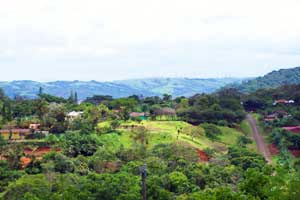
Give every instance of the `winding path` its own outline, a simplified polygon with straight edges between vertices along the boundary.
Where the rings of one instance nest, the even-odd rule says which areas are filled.
[[[256,142],[258,152],[263,155],[267,162],[270,164],[272,163],[271,154],[268,147],[265,142],[264,139],[260,133],[257,125],[256,121],[251,114],[248,114],[247,116],[247,120],[249,123],[251,127],[252,131],[253,137]]]

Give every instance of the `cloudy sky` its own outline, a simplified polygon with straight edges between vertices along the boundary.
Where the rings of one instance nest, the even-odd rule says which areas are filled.
[[[12,80],[29,79],[42,81],[57,80],[109,80],[150,77],[244,77],[261,75],[275,69],[300,66],[300,0],[294,0],[157,0],[0,0],[0,80]]]

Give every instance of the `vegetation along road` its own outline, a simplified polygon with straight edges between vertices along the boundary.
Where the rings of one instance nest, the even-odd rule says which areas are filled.
[[[252,131],[253,137],[256,142],[258,152],[262,154],[268,163],[271,164],[272,162],[271,155],[269,150],[264,140],[264,139],[260,133],[257,125],[256,121],[251,114],[248,114],[247,117],[247,119],[251,127]]]

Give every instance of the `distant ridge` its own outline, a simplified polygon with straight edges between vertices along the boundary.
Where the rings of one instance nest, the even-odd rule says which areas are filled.
[[[296,68],[282,69],[275,71],[273,71],[261,77],[256,78],[251,80],[244,81],[240,84],[234,84],[233,86],[240,90],[242,92],[248,93],[253,92],[259,89],[268,88],[275,88],[283,85],[300,84],[300,67],[294,67]]]
[[[71,91],[76,91],[80,100],[95,95],[110,95],[116,98],[129,96],[133,94],[147,96],[152,96],[156,95],[160,96],[166,93],[170,94],[175,97],[180,96],[191,96],[197,93],[212,93],[228,84],[239,83],[244,79],[234,78],[211,78],[207,79],[193,78],[149,78],[145,79],[139,79],[108,82],[88,81],[69,81],[39,82],[27,80],[22,81],[0,82],[0,88],[2,88],[9,97],[22,96],[28,98],[36,98],[40,87],[44,88],[44,92],[57,96],[68,98]]]

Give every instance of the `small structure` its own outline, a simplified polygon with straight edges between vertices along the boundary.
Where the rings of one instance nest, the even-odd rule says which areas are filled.
[[[32,123],[34,124],[30,124],[29,127],[29,129],[36,131],[39,130],[40,126],[40,124]]]
[[[264,119],[265,122],[272,122],[277,119],[280,118],[286,118],[291,116],[290,114],[283,110],[279,110],[277,111],[276,111],[273,113],[265,116]]]
[[[300,133],[300,126],[294,126],[292,127],[283,127],[283,129],[291,132],[296,134]]]
[[[296,101],[292,100],[278,99],[280,100],[275,100],[273,104],[274,106],[278,104],[294,104],[295,102]]]
[[[81,117],[81,115],[85,112],[79,111],[80,112],[74,111],[71,112],[67,114],[67,119],[71,121],[72,121],[77,118]]]
[[[265,122],[272,122],[277,119],[277,116],[273,114],[272,114],[265,116],[264,119]]]
[[[130,114],[130,118],[138,118],[142,120],[146,120],[148,118],[149,114],[150,113],[142,112],[131,112]]]

